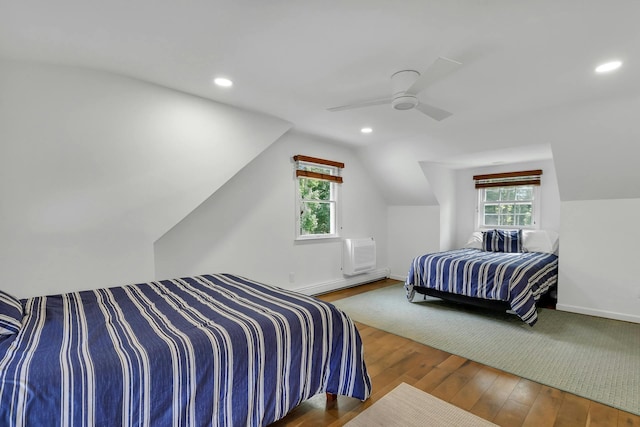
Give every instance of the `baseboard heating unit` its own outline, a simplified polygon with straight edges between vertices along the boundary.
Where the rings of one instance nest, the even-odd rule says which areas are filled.
[[[349,276],[357,275],[363,273],[373,270],[376,266],[376,244],[374,238],[363,238],[361,239],[344,239],[343,248],[343,274]]]

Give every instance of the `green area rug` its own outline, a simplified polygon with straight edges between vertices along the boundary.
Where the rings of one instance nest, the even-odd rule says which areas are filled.
[[[535,326],[530,327],[514,315],[450,303],[416,294],[413,304],[407,301],[403,287],[399,284],[335,301],[334,305],[346,312],[353,319],[363,323],[519,376],[609,405],[628,412],[640,415],[640,324],[607,319],[547,309],[539,309],[539,318]]]

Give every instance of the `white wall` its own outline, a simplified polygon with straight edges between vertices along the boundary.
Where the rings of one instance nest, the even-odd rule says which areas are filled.
[[[440,206],[388,206],[388,252],[389,266],[391,270],[391,277],[400,280],[405,280],[412,260],[417,256],[428,253],[440,251]]]
[[[121,76],[84,69],[2,60],[0,67],[0,288],[21,297],[124,284],[154,279],[153,242],[286,131],[291,125],[278,119],[248,112]]]
[[[640,240],[640,228],[636,226],[640,209],[640,199],[612,199],[608,200],[562,202],[561,211],[562,228],[559,267],[558,309],[640,323],[640,279],[637,268],[640,252],[638,244]]]
[[[217,272],[229,272],[291,289],[309,288],[326,283],[339,283],[344,279],[341,270],[342,242],[338,240],[295,242],[295,183],[293,155],[300,154],[344,162],[342,194],[342,237],[374,237],[377,243],[377,268],[387,268],[387,214],[385,202],[372,182],[370,176],[353,151],[325,140],[291,131],[276,142],[242,170],[200,206],[155,243],[156,275],[160,277],[172,277]],[[291,283],[289,273],[295,276]]]
[[[540,222],[540,228],[560,232],[560,197],[554,164],[552,160],[539,160],[541,161],[506,164],[489,167],[459,170],[457,174],[456,187],[456,220],[457,226],[456,247],[462,247],[475,229],[475,214],[477,203],[477,194],[472,177],[479,174],[497,173],[524,170],[543,169],[543,174],[541,179]],[[563,237],[561,236],[560,242],[562,246]]]
[[[457,179],[455,170],[438,164],[426,162],[421,162],[422,169],[433,190],[438,202],[440,208],[439,212],[440,222],[440,243],[439,250],[444,251],[457,248],[455,242],[457,226],[456,206],[457,202],[456,193],[456,183]]]

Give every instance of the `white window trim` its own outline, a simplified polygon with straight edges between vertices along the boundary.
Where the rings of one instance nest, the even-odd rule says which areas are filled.
[[[484,191],[487,188],[480,188],[476,190],[477,196],[475,212],[475,221],[476,229],[481,231],[494,229],[498,228],[507,230],[510,229],[536,230],[540,229],[540,185],[533,185],[533,196],[532,211],[533,223],[531,227],[521,226],[486,226],[482,224],[482,215],[480,214],[483,198]]]
[[[331,191],[334,196],[333,200],[334,204],[334,232],[327,234],[300,234],[301,227],[300,220],[300,213],[302,205],[302,198],[300,192],[299,179],[301,178],[294,175],[295,197],[295,241],[308,241],[334,239],[340,239],[341,221],[341,199],[342,185],[335,182],[330,182],[331,187]],[[339,169],[332,166],[320,165],[321,167],[334,169],[337,175]],[[303,162],[305,163],[313,165],[313,163],[307,162]]]

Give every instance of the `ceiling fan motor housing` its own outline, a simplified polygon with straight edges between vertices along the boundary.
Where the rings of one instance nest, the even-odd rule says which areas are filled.
[[[405,70],[397,72],[391,76],[391,79],[393,99],[391,103],[392,107],[397,110],[407,110],[415,108],[419,102],[415,95],[405,93],[410,88],[420,75],[417,71],[411,70]]]
[[[418,105],[419,101],[415,96],[409,95],[402,95],[394,98],[391,103],[392,107],[397,110],[409,110],[414,108]]]

